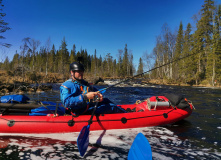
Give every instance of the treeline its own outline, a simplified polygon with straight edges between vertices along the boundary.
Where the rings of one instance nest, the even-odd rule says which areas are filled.
[[[21,52],[15,54],[11,62],[9,61],[8,56],[5,60],[4,63],[0,63],[0,68],[6,70],[15,72],[19,72],[23,76],[30,75],[30,71],[36,73],[44,72],[46,76],[49,72],[62,74],[65,78],[69,76],[69,67],[70,63],[78,61],[78,57],[82,57],[81,63],[83,63],[85,67],[87,74],[95,77],[101,76],[104,77],[123,77],[132,76],[134,71],[133,62],[133,55],[128,53],[127,44],[125,46],[124,50],[119,50],[119,57],[118,61],[112,57],[110,53],[107,53],[105,57],[97,56],[96,49],[93,55],[89,54],[86,49],[81,49],[80,51],[76,51],[76,47],[74,43],[71,51],[69,52],[67,48],[67,43],[64,37],[58,50],[56,50],[54,45],[50,49],[50,38],[47,42],[48,45],[41,47],[39,51],[37,51],[40,44],[40,42],[36,40],[29,38],[25,38],[21,47]]]
[[[156,69],[148,73],[148,78],[157,79],[162,79],[172,83],[199,84],[209,84],[214,85],[221,82],[221,5],[215,5],[214,0],[205,0],[199,15],[195,16],[195,24],[188,23],[184,29],[182,22],[180,23],[178,31],[172,32],[167,24],[163,25],[161,34],[156,39],[156,45],[151,54],[144,54],[140,58],[137,72],[133,64],[133,54],[128,51],[127,45],[126,43],[124,49],[119,49],[117,59],[114,59],[109,52],[104,56],[98,56],[95,49],[94,53],[88,53],[86,49],[80,49],[80,51],[76,51],[75,43],[69,52],[67,48],[67,43],[64,38],[61,42],[58,51],[53,44],[50,48],[50,38],[48,41],[47,45],[39,48],[41,42],[30,38],[23,39],[20,53],[16,52],[11,63],[7,57],[4,62],[0,64],[0,69],[10,70],[13,71],[18,69],[22,70],[22,75],[24,76],[26,72],[43,72],[47,75],[48,72],[59,73],[67,77],[69,73],[69,64],[72,62],[77,61],[77,57],[83,57],[84,61],[82,62],[86,69],[87,75],[94,77],[98,76],[105,77],[111,77],[115,78],[122,77],[127,77],[142,73],[147,70],[155,67]],[[164,65],[174,60],[178,60],[176,62]],[[155,65],[151,65],[153,60]]]
[[[162,29],[162,34],[157,37],[157,41],[156,46],[153,51],[153,53],[155,56],[155,67],[157,67],[167,63],[175,59],[179,59],[182,57],[193,54],[194,55],[176,62],[166,66],[157,69],[152,72],[153,77],[157,77],[174,81],[177,83],[202,84],[209,84],[214,86],[217,82],[221,83],[221,16],[221,5],[215,5],[213,0],[205,0],[199,15],[195,17],[196,22],[195,27],[195,31],[190,23],[189,23],[184,31],[182,22],[180,23],[178,32],[174,34],[170,31],[169,27],[165,24]]]

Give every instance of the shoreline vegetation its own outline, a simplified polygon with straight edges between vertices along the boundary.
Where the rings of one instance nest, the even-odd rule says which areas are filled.
[[[52,84],[55,83],[62,83],[67,80],[69,75],[65,76],[57,73],[49,73],[46,75],[45,73],[35,74],[28,74],[24,76],[20,75],[15,76],[9,71],[0,70],[0,95],[5,95],[13,93],[14,94],[22,94],[36,92],[41,92],[45,91],[52,90]],[[173,83],[167,80],[163,79],[151,79],[144,77],[140,77],[142,78],[137,78],[132,80],[132,81],[124,83],[121,83],[125,86],[131,86],[142,87],[154,85],[163,85],[184,86],[205,87],[217,88],[220,88],[220,84],[215,84],[217,85],[213,86],[209,84],[204,84],[194,85],[179,83]],[[111,81],[120,80],[124,80],[124,79],[117,77],[93,77],[89,76],[84,78],[90,83],[100,85],[109,85],[103,81],[107,80]]]
[[[90,83],[100,77],[105,80],[124,80],[135,75],[142,75],[142,77],[138,77],[128,84],[135,86],[152,85],[170,85],[203,87],[220,88],[221,80],[221,5],[212,0],[205,0],[204,4],[197,15],[194,15],[195,22],[186,24],[188,25],[184,26],[181,20],[178,28],[173,31],[167,23],[163,24],[161,33],[156,36],[156,44],[150,53],[146,52],[140,57],[138,57],[139,53],[133,53],[126,43],[124,49],[119,49],[115,59],[112,55],[114,53],[103,53],[99,55],[95,48],[94,53],[90,53],[85,49],[76,50],[76,45],[72,44],[72,49],[68,51],[65,35],[59,47],[54,45],[49,45],[50,37],[46,46],[40,46],[40,41],[30,37],[25,37],[22,41],[19,51],[15,53],[11,61],[8,56],[2,57],[2,62],[0,62],[0,71],[5,69],[5,73],[0,73],[0,93],[6,94],[12,92],[21,93],[25,91],[31,92],[42,91],[49,89],[46,83],[61,83],[69,78],[69,64],[78,61],[84,65],[87,77],[84,78]],[[135,65],[133,64],[134,57],[139,58],[139,63]],[[148,73],[144,72],[144,68],[149,69]],[[10,28],[6,28],[3,32]]]

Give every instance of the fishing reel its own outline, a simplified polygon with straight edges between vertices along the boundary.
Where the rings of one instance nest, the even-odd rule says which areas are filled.
[[[100,98],[97,94],[95,97],[94,95],[93,102],[99,102],[100,100]]]

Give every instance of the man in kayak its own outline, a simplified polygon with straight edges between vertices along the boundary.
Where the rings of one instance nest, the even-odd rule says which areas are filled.
[[[126,113],[126,111],[122,108],[112,103],[109,99],[105,98],[103,98],[103,95],[94,87],[89,85],[89,83],[84,80],[83,81],[84,67],[81,63],[77,62],[74,62],[70,64],[70,70],[71,78],[65,82],[60,86],[60,97],[63,104],[68,110],[68,111],[77,115],[84,114],[91,114],[93,109],[95,105],[94,98],[98,99],[99,101],[95,114],[100,114],[121,113]]]

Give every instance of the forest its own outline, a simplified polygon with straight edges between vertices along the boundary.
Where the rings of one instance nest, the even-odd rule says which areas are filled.
[[[6,70],[15,75],[17,70],[23,76],[37,75],[44,72],[45,76],[49,73],[58,73],[65,78],[67,78],[69,74],[69,64],[77,60],[77,57],[83,57],[83,63],[86,69],[87,75],[93,77],[116,78],[120,78],[131,77],[149,70],[152,71],[145,74],[145,78],[152,79],[159,79],[167,81],[169,83],[182,84],[197,85],[201,84],[214,86],[220,84],[221,80],[221,4],[215,4],[214,0],[205,0],[198,15],[193,15],[195,24],[188,23],[187,26],[183,26],[182,21],[178,25],[179,27],[177,31],[171,31],[169,25],[165,23],[162,27],[162,32],[156,37],[156,44],[152,52],[148,54],[144,54],[139,60],[139,64],[136,69],[133,63],[133,53],[128,48],[127,44],[125,44],[124,49],[119,49],[117,59],[114,59],[110,52],[105,55],[97,55],[96,50],[92,53],[88,53],[86,49],[80,49],[80,51],[76,51],[76,47],[74,43],[70,52],[67,48],[67,43],[64,37],[57,51],[53,44],[51,49],[49,45],[40,46],[40,41],[27,37],[22,40],[20,51],[16,51],[11,62],[7,56],[3,62],[0,62],[0,70]],[[1,24],[1,26],[7,26],[7,24]],[[48,38],[48,43],[51,41]]]

